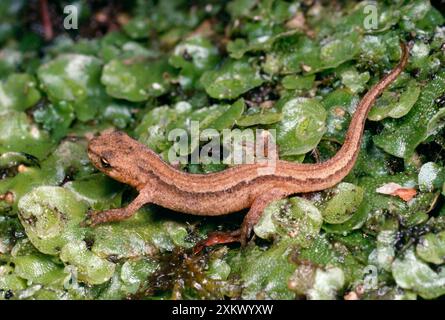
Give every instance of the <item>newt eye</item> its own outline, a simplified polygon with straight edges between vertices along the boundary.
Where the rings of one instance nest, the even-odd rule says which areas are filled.
[[[112,166],[110,164],[105,158],[101,158],[100,160],[102,165],[104,168],[108,168]]]

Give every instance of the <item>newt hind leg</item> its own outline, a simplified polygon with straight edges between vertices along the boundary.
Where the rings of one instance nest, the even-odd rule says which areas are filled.
[[[240,241],[243,246],[246,244],[250,236],[254,226],[257,224],[261,217],[265,208],[272,202],[285,198],[290,193],[280,188],[273,188],[266,193],[259,196],[255,199],[250,209],[244,219],[240,229]]]
[[[86,224],[93,226],[104,223],[108,222],[119,221],[127,219],[134,215],[142,206],[150,202],[152,194],[142,189],[139,194],[128,206],[121,208],[112,209],[91,214],[87,219]]]
[[[201,251],[204,247],[227,243],[240,242],[242,246],[245,246],[255,225],[257,224],[264,210],[271,202],[283,199],[290,194],[287,191],[279,188],[273,188],[266,193],[259,196],[255,199],[250,209],[244,219],[240,229],[230,232],[214,232],[209,234],[207,238],[197,244],[194,249],[194,253]]]

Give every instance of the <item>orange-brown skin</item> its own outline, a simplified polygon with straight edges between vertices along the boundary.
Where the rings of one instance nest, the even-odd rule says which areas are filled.
[[[139,191],[139,195],[127,207],[95,213],[91,218],[91,224],[122,220],[132,216],[143,204],[152,203],[177,211],[196,215],[211,216],[223,215],[249,208],[241,229],[240,241],[244,243],[265,208],[270,202],[284,198],[292,194],[319,191],[336,185],[350,172],[354,165],[358,155],[365,123],[369,111],[376,99],[397,77],[406,65],[409,55],[408,47],[402,43],[402,56],[399,64],[367,93],[360,102],[353,116],[343,145],[336,155],[326,162],[314,164],[300,164],[278,160],[273,173],[261,171],[265,164],[245,164],[236,166],[221,172],[206,174],[190,174],[177,170],[165,162],[153,151],[120,131],[106,132],[90,141],[88,148],[88,154],[94,166],[107,175],[119,181],[130,185]]]

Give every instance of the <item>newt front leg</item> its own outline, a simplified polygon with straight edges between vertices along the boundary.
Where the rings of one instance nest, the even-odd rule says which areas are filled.
[[[120,221],[128,218],[132,216],[144,205],[151,202],[152,198],[152,192],[147,188],[141,190],[138,196],[127,206],[122,208],[112,209],[96,213],[92,213],[88,219],[87,224],[94,226],[103,223],[116,221]]]

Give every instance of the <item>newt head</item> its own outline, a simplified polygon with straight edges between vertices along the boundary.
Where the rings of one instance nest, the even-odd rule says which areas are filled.
[[[100,135],[90,140],[88,147],[88,155],[93,165],[103,173],[118,181],[128,184],[134,187],[138,187],[141,183],[141,176],[140,171],[137,166],[139,143],[131,138],[123,132],[106,130]]]

